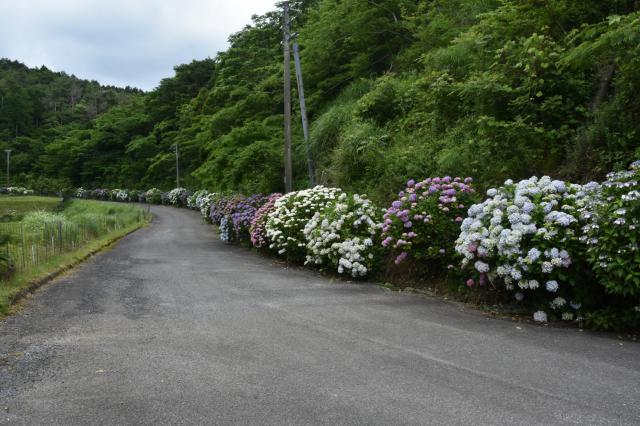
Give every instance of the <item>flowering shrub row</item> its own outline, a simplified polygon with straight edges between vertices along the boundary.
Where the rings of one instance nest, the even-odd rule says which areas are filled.
[[[146,191],[122,189],[97,189],[89,190],[82,188],[77,188],[74,194],[76,198],[93,199],[107,201],[132,202],[173,205],[177,207],[187,207],[187,199],[191,196],[191,192],[183,188],[177,188],[165,193],[157,188],[153,188]]]
[[[605,182],[579,185],[537,176],[516,183],[508,179],[502,186],[489,189],[484,197],[477,193],[470,177],[433,177],[417,182],[411,179],[387,209],[378,208],[364,195],[344,193],[340,188],[317,187],[289,193],[265,195],[219,194],[203,190],[192,193],[180,187],[167,193],[154,189],[145,192],[120,190],[77,190],[78,197],[168,204],[198,210],[208,222],[217,225],[221,240],[239,242],[270,251],[289,260],[325,268],[356,278],[369,275],[389,257],[394,268],[402,268],[408,257],[435,272],[452,272],[469,288],[488,288],[510,296],[514,302],[530,308],[536,321],[544,322],[553,319],[579,321],[605,314],[635,325],[640,325],[640,164],[635,161],[627,171],[609,174]],[[606,328],[616,321],[593,321]]]
[[[257,194],[248,197],[240,194],[216,196],[210,204],[208,211],[201,212],[212,223],[218,226],[220,237],[224,242],[235,241],[249,243],[256,248],[269,249],[290,260],[332,268],[339,273],[359,277],[367,275],[380,257],[379,233],[383,211],[375,206],[366,196],[346,194],[338,188],[317,187],[287,194],[272,194],[268,196]]]
[[[30,195],[35,194],[33,190],[22,187],[0,187],[0,194],[13,195]]]

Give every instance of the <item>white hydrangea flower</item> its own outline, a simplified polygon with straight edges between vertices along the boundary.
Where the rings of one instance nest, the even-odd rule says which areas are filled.
[[[566,305],[567,303],[565,299],[561,297],[557,297],[551,302],[551,306],[553,309],[557,309],[562,307]]]
[[[563,312],[561,318],[565,321],[572,321],[574,318],[574,314],[570,312]]]
[[[476,261],[474,265],[476,270],[481,273],[485,273],[489,272],[490,268],[488,264],[484,262],[480,261]]]
[[[527,259],[531,262],[535,262],[541,255],[542,254],[540,250],[534,247],[530,249],[527,255]]]
[[[547,322],[547,314],[543,311],[538,311],[534,313],[533,316],[534,321],[539,322]]]

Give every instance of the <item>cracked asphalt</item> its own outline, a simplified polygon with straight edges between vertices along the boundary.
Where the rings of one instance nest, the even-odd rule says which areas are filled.
[[[69,275],[56,279],[29,299],[23,312],[0,321],[0,424],[32,425],[287,424],[436,424],[525,424],[640,424],[640,344],[616,340],[615,336],[522,324],[488,318],[454,303],[386,290],[373,284],[333,281],[303,268],[288,268],[238,247],[224,245],[195,212],[155,206],[153,224],[124,238],[115,247],[90,259]]]

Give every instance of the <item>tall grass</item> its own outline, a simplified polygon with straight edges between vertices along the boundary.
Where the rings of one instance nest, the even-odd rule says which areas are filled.
[[[75,200],[66,204],[60,212],[35,211],[26,214],[20,222],[0,223],[0,235],[7,235],[6,240],[0,250],[0,255],[8,260],[3,279],[8,278],[9,274],[27,271],[49,261],[54,257],[77,250],[93,240],[145,221],[149,218],[149,212],[139,207],[110,203],[80,200]]]

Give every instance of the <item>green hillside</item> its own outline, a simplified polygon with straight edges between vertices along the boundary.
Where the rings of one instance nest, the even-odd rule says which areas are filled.
[[[298,0],[293,2],[293,29],[299,36],[318,182],[385,198],[408,179],[436,175],[469,175],[488,185],[510,178],[547,174],[579,182],[601,177],[608,170],[625,167],[640,151],[640,14],[637,1],[563,0]],[[107,88],[43,69],[29,70],[14,62],[0,61],[0,92],[6,95],[0,121],[0,140],[16,149],[16,169],[22,184],[28,185],[29,176],[42,175],[68,187],[173,187],[175,169],[172,145],[180,144],[182,173],[187,186],[207,189],[273,192],[283,189],[282,73],[281,13],[276,11],[254,17],[252,23],[230,37],[230,47],[213,58],[176,66],[174,77],[163,80],[156,89],[144,95],[130,89]],[[295,188],[308,185],[300,119],[294,116],[294,160]]]

